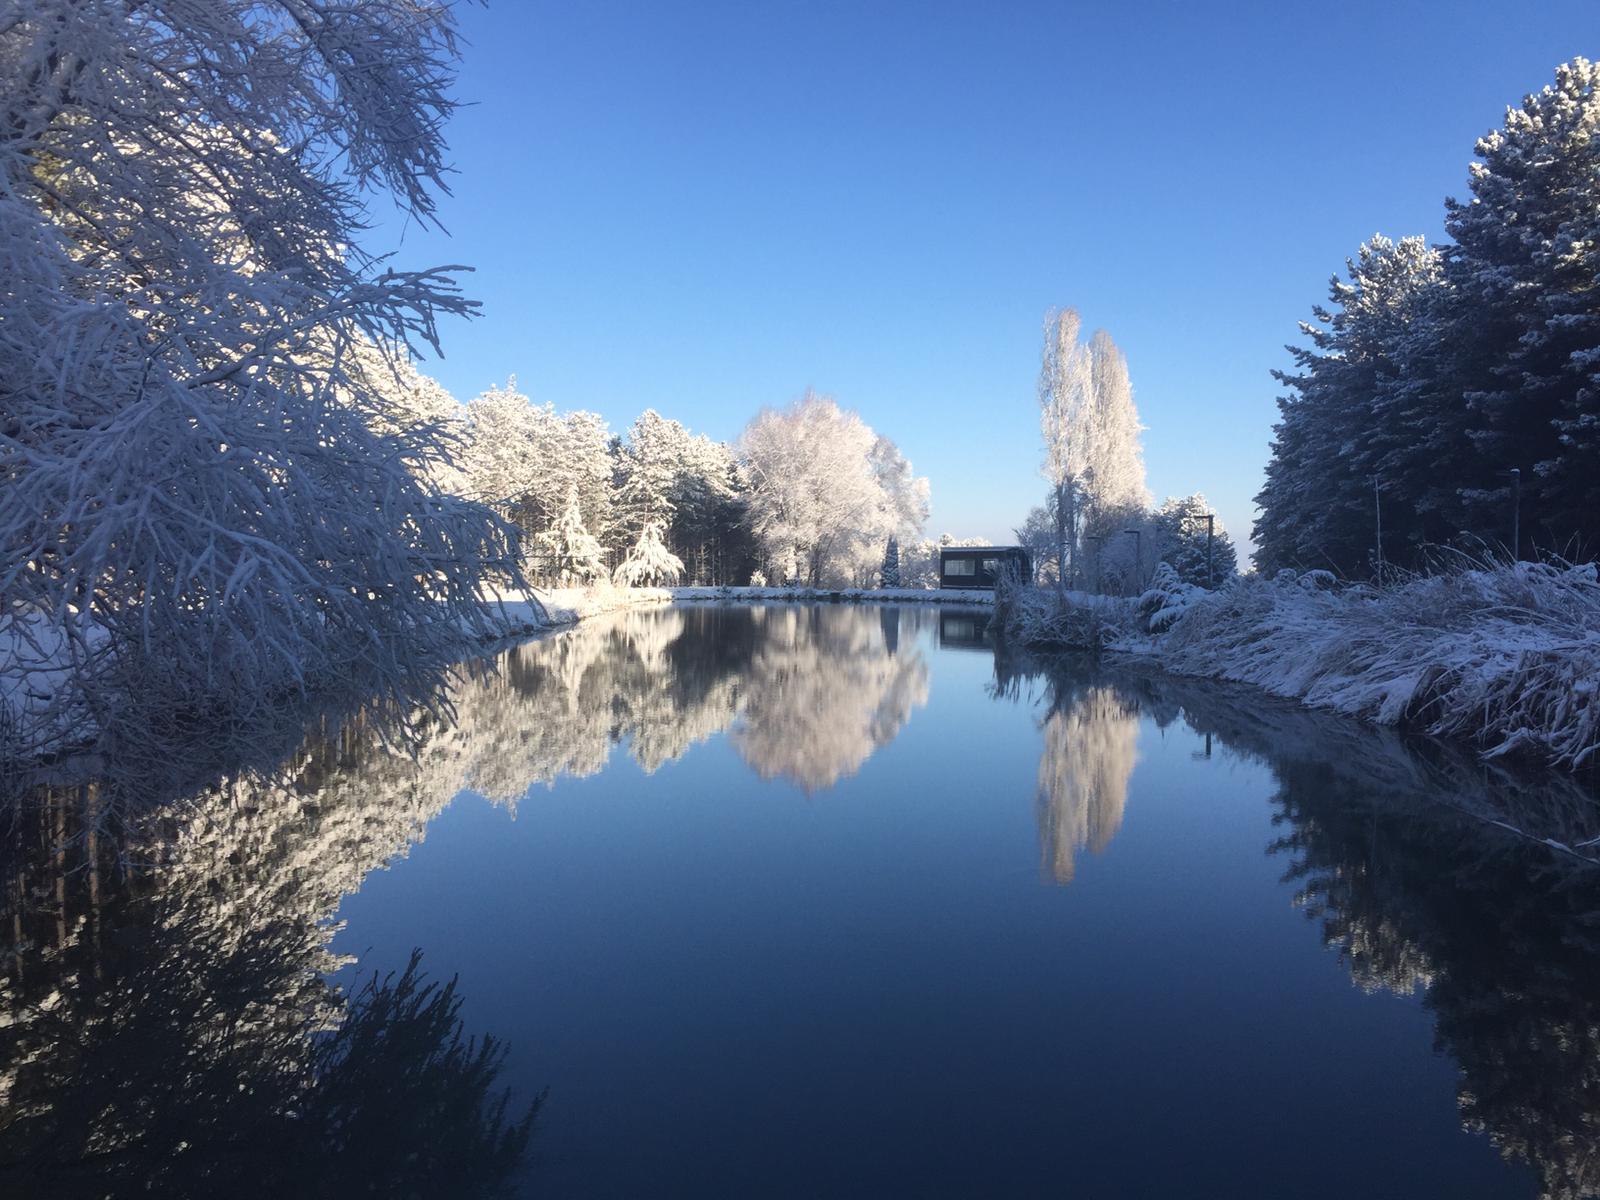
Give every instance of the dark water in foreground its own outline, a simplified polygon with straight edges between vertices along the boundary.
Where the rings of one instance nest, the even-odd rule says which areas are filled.
[[[454,695],[454,720],[421,720],[415,760],[358,717],[306,741],[271,782],[236,774],[182,805],[151,794],[148,812],[108,819],[117,787],[58,787],[14,830],[0,931],[10,952],[0,984],[0,1196],[134,1195],[961,1196],[1574,1197],[1600,1195],[1600,873],[1478,818],[1517,813],[1534,832],[1575,843],[1600,832],[1592,802],[1565,780],[1515,780],[1449,751],[1158,674],[1072,662],[1044,671],[994,654],[971,617],[925,609],[777,606],[632,612],[513,649]],[[526,1150],[519,1114],[548,1087]],[[415,949],[431,984],[405,972]]]

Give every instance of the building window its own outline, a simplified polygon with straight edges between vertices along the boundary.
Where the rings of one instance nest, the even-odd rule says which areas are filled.
[[[953,559],[946,561],[944,571],[945,576],[976,576],[976,563],[970,559]]]
[[[997,558],[986,558],[982,560],[982,569],[984,573],[992,576],[999,574],[1000,568],[1000,560]]]

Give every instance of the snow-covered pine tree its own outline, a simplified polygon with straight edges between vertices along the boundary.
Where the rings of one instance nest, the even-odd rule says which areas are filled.
[[[900,558],[898,538],[891,533],[885,546],[882,564],[880,570],[880,588],[901,588]]]
[[[1507,111],[1504,126],[1477,141],[1468,201],[1447,200],[1446,228],[1456,245],[1447,252],[1446,273],[1455,293],[1449,342],[1457,360],[1457,378],[1447,381],[1466,396],[1475,455],[1466,487],[1468,529],[1499,541],[1509,538],[1508,470],[1520,468],[1524,534],[1547,547],[1565,547],[1574,535],[1592,551],[1600,537],[1600,87],[1600,66],[1578,57],[1556,69],[1554,83]]]
[[[1154,530],[1157,543],[1153,558],[1171,566],[1181,582],[1202,587],[1223,585],[1237,574],[1237,553],[1230,536],[1204,496],[1197,493],[1181,498],[1168,498],[1154,513]],[[1212,533],[1208,561],[1208,514]]]
[[[1437,388],[1439,313],[1448,300],[1439,253],[1418,236],[1395,242],[1379,235],[1362,245],[1346,265],[1348,280],[1330,279],[1330,305],[1313,308],[1314,322],[1300,323],[1310,347],[1288,347],[1298,370],[1273,374],[1290,392],[1279,400],[1280,413],[1263,488],[1255,499],[1261,511],[1256,523],[1257,563],[1262,569],[1330,569],[1346,575],[1366,576],[1376,563],[1377,503],[1385,505],[1385,557],[1392,562],[1413,557],[1424,541],[1449,537],[1464,439]],[[1430,469],[1423,456],[1438,458],[1438,469]]]
[[[674,495],[689,452],[690,435],[680,422],[666,418],[648,408],[631,425],[616,458],[616,481],[608,543],[619,549],[637,544],[645,528],[654,522],[660,526],[664,539],[677,511]]]
[[[514,533],[482,506],[435,491],[418,468],[433,452],[413,431],[375,432],[378,399],[345,364],[359,344],[437,348],[439,317],[470,311],[448,270],[397,271],[361,247],[369,199],[386,190],[409,217],[430,222],[445,167],[442,137],[456,43],[449,4],[424,0],[92,3],[34,0],[0,20],[0,274],[0,583],[9,641],[23,612],[33,646],[10,669],[65,669],[27,714],[26,754],[91,712],[102,726],[167,702],[234,715],[287,689],[354,674],[399,685],[411,668],[460,644],[463,628],[487,631],[481,588],[487,571],[515,571]]]
[[[677,582],[683,571],[683,562],[669,550],[664,541],[664,523],[653,519],[644,526],[636,543],[613,573],[613,580],[621,586],[658,586]]]
[[[569,485],[568,496],[560,517],[552,528],[540,535],[538,544],[550,560],[551,571],[563,585],[583,585],[605,577],[604,553],[600,542],[588,532],[583,521],[577,484]]]

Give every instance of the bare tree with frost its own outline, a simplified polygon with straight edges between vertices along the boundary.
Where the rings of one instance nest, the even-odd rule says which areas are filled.
[[[1109,538],[1140,517],[1149,504],[1136,411],[1125,357],[1107,332],[1097,331],[1086,346],[1079,339],[1081,320],[1074,309],[1054,311],[1047,316],[1038,391],[1045,456],[1043,470],[1052,487],[1046,510],[1054,512],[1056,575],[1063,586],[1083,577],[1083,543],[1089,538]]]
[[[483,626],[482,584],[488,571],[515,572],[514,533],[482,506],[440,492],[424,478],[444,448],[434,424],[382,419],[392,400],[359,366],[370,346],[438,349],[438,317],[470,312],[448,268],[398,272],[359,245],[367,202],[386,192],[410,218],[432,222],[445,171],[442,135],[456,50],[451,6],[442,0],[210,0],[116,4],[50,0],[0,0],[0,403],[0,679],[20,713],[26,753],[85,721],[113,725],[131,701],[237,712],[284,689],[359,670],[390,681]]]
[[[1038,389],[1044,450],[1043,471],[1052,488],[1055,527],[1054,547],[1057,579],[1064,587],[1075,569],[1079,518],[1079,500],[1085,474],[1089,468],[1091,412],[1093,394],[1089,355],[1078,339],[1082,321],[1075,309],[1062,309],[1047,313]]]
[[[841,408],[832,398],[809,392],[785,409],[764,409],[745,429],[739,444],[750,486],[749,509],[751,528],[789,583],[802,577],[811,586],[843,581],[870,587],[881,563],[881,545],[891,533],[914,538],[927,516],[928,483],[912,474],[911,466],[891,441],[876,434],[857,413]]]

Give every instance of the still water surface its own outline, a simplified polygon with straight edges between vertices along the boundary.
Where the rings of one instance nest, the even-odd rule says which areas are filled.
[[[511,649],[456,691],[454,719],[426,723],[414,759],[353,722],[291,755],[286,783],[235,784],[146,828],[139,862],[95,885],[133,898],[90,907],[84,870],[57,894],[37,861],[15,889],[17,944],[5,999],[13,1011],[2,1180],[60,1179],[65,1110],[119,1102],[221,1135],[157,1077],[174,1055],[202,1062],[206,1077],[262,1070],[195,1047],[174,1025],[204,1025],[219,996],[248,1014],[245,1057],[275,1013],[325,1004],[320,1045],[343,1044],[304,1110],[328,1125],[378,1123],[360,1154],[403,1156],[387,1136],[437,1140],[464,1163],[503,1153],[469,1069],[387,1008],[351,1034],[323,978],[349,989],[405,969],[415,949],[433,980],[455,979],[463,1029],[510,1043],[493,1088],[510,1087],[513,1109],[549,1089],[513,1189],[542,1196],[961,1196],[1580,1197],[1600,1192],[1600,896],[1592,868],[1478,820],[1516,808],[1576,841],[1594,806],[1566,782],[1503,778],[1452,752],[1152,672],[1068,662],[1045,670],[995,654],[974,615],[928,608],[703,606],[625,613]],[[376,1120],[373,1093],[407,1085],[355,1077],[401,1060],[427,1063],[428,1091],[473,1098]],[[51,1044],[109,1024],[130,1067],[96,1068]],[[106,971],[161,997],[146,1014],[103,983]],[[175,962],[250,963],[221,980]],[[306,1153],[351,1163],[351,1145],[319,1145]],[[298,1024],[270,1050],[294,1058]]]

